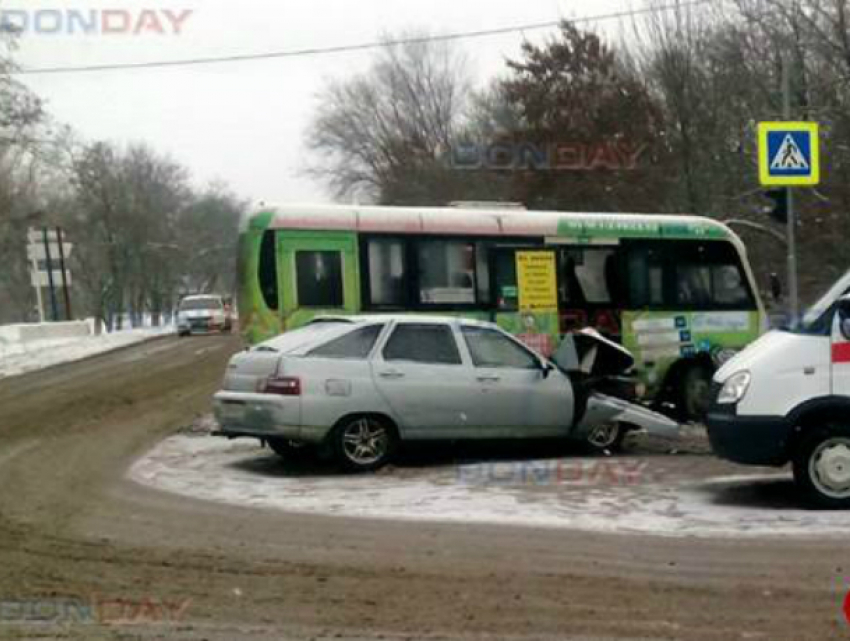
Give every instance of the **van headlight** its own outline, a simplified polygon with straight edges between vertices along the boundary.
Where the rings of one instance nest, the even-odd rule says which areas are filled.
[[[745,395],[749,387],[751,380],[751,374],[747,371],[743,371],[735,374],[728,378],[723,385],[717,399],[717,404],[731,404],[738,403]]]

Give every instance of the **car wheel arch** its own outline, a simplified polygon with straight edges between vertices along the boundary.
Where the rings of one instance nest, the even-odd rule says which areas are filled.
[[[377,411],[357,411],[347,413],[339,418],[334,424],[332,429],[327,433],[330,435],[342,426],[353,420],[363,418],[374,418],[379,420],[386,424],[394,432],[397,439],[402,440],[404,435],[397,422],[392,417],[385,413]]]
[[[789,452],[792,452],[799,442],[818,429],[825,425],[843,422],[850,422],[845,418],[850,412],[850,398],[833,395],[807,399],[788,413],[787,420],[793,427],[792,435],[789,444]]]

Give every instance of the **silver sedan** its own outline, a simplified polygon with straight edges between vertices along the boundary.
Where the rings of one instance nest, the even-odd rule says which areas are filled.
[[[391,458],[399,441],[562,437],[584,439],[600,418],[586,399],[577,399],[569,376],[494,324],[456,318],[400,315],[319,319],[234,356],[229,364],[222,389],[214,396],[214,410],[222,436],[259,438],[285,457],[319,444],[328,445],[345,468],[358,471],[377,469]]]

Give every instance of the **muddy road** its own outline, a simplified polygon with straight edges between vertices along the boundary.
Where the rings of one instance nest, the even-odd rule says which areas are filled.
[[[847,538],[717,539],[606,534],[502,525],[399,521],[298,514],[202,501],[145,487],[125,477],[132,463],[167,437],[185,429],[209,412],[209,399],[240,339],[234,337],[164,338],[88,360],[0,382],[0,638],[354,639],[550,639],[847,639],[850,632],[841,612],[842,599],[850,585],[850,527]],[[682,467],[698,473],[710,464],[705,456],[684,453]],[[214,475],[198,481],[217,484]]]

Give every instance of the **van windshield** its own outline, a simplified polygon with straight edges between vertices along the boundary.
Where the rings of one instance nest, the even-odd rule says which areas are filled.
[[[792,326],[792,331],[798,333],[823,335],[830,333],[831,322],[836,301],[850,290],[850,269],[832,285],[827,290],[803,315],[801,319]]]
[[[214,297],[205,297],[201,298],[185,299],[181,302],[179,307],[181,311],[215,309],[221,309],[221,300]]]

